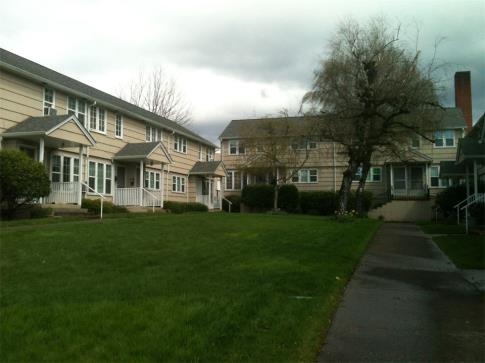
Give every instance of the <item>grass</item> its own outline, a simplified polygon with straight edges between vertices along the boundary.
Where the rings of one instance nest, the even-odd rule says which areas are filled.
[[[458,268],[465,269],[485,269],[485,237],[478,235],[452,235],[448,236],[438,236],[433,238],[440,248],[453,262]]]
[[[465,225],[457,225],[456,223],[452,224],[441,223],[427,222],[420,222],[419,224],[425,233],[432,234],[465,234]]]
[[[184,215],[163,215],[107,219],[102,222],[88,221],[75,221],[63,223],[2,226],[0,245],[1,310],[0,321],[0,361],[313,361],[345,285],[379,223],[375,221],[362,219],[344,223],[318,217],[223,214],[188,214]]]

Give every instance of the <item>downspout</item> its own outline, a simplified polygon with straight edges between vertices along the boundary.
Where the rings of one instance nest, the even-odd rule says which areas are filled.
[[[170,168],[170,164],[168,164],[167,167],[167,171],[166,188],[166,196],[168,200],[168,196],[169,180]]]
[[[164,183],[165,185],[164,176],[164,172],[165,164],[162,163],[161,166],[161,206],[159,207],[163,208],[164,204]]]

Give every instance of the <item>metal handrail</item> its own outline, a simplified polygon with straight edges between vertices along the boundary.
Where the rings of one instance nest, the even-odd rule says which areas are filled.
[[[485,194],[483,193],[477,193],[473,195],[475,198],[467,204],[460,209],[462,210],[473,204],[478,203],[484,201],[485,201]]]
[[[87,184],[82,182],[80,184],[86,187],[87,187],[88,190],[92,191],[92,192],[100,197],[101,197],[100,208],[100,219],[104,218],[103,217],[103,203],[105,198],[101,193],[97,192]]]
[[[224,197],[222,197],[222,200],[225,200],[228,204],[228,212],[231,213],[231,207],[233,203],[231,201]],[[222,206],[221,207],[222,209]]]
[[[156,201],[160,200],[153,194],[146,189],[144,188],[141,189],[152,197],[152,213],[156,212],[155,211],[154,200],[158,200]]]
[[[473,199],[475,197],[475,193],[473,194],[472,194],[465,199],[461,201],[454,206],[452,207],[454,208],[458,208],[461,204],[466,203],[469,199]]]

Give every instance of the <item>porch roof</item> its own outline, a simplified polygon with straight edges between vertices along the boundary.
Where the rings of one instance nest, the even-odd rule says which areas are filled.
[[[166,164],[174,161],[161,141],[157,142],[131,143],[126,144],[113,158],[115,160],[136,161],[143,160],[149,160]]]
[[[81,145],[94,146],[96,142],[90,133],[78,119],[75,115],[52,115],[33,117],[29,117],[18,124],[6,130],[1,137],[35,138],[42,136],[47,136],[51,141],[60,140],[63,144],[68,143],[63,146]]]
[[[226,170],[222,161],[214,161],[202,162],[200,161],[195,163],[195,164],[189,173],[191,175],[214,175],[223,177],[227,175]]]
[[[459,140],[457,152],[457,163],[462,163],[465,161],[470,160],[485,161],[485,144],[481,142],[478,138],[466,137]]]
[[[465,176],[466,172],[465,167],[462,165],[458,165],[453,161],[441,161],[440,164],[440,178],[455,177]]]

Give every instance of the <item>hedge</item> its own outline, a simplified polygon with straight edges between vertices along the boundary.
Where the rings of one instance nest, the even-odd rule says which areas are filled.
[[[209,208],[205,205],[200,203],[192,202],[187,203],[185,202],[179,202],[167,201],[165,202],[164,203],[164,209],[170,210],[172,213],[181,214],[179,213],[194,212],[207,212]]]
[[[88,199],[84,198],[86,199],[82,199],[81,208],[84,208],[88,210],[88,212],[96,214],[100,214],[101,204],[101,199]],[[113,203],[107,201],[103,201],[103,213],[125,213],[129,211],[125,207],[121,206],[114,205]]]
[[[293,212],[297,211],[299,204],[299,192],[295,185],[290,184],[286,184],[279,187],[278,196],[278,208],[279,208],[287,212]]]
[[[248,185],[243,188],[241,195],[241,203],[250,208],[257,211],[262,211],[269,210],[273,208],[274,193],[274,188],[272,185],[264,184],[257,184],[253,185]]]
[[[305,214],[328,215],[333,215],[336,209],[337,201],[337,194],[333,192],[327,191],[318,191],[314,192],[300,192],[300,206],[301,212]]]

